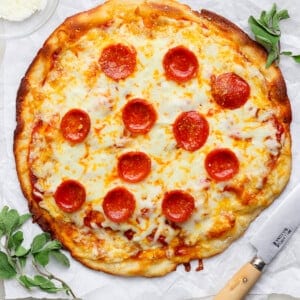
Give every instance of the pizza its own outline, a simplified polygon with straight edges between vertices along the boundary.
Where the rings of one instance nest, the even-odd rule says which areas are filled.
[[[282,74],[277,66],[265,67],[267,53],[243,31],[225,18],[206,10],[194,11],[182,3],[172,0],[110,0],[102,5],[68,18],[51,34],[37,54],[21,82],[17,96],[17,125],[14,138],[14,151],[18,177],[34,220],[46,231],[61,242],[74,258],[89,268],[122,276],[162,276],[176,269],[179,264],[186,264],[192,260],[210,257],[223,251],[246,230],[252,220],[280,194],[288,182],[291,168],[290,104]]]

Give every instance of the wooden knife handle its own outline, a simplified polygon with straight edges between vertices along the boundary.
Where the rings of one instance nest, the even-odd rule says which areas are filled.
[[[246,263],[231,279],[219,293],[215,296],[214,300],[239,300],[243,299],[261,276],[262,272],[255,267],[252,263]]]

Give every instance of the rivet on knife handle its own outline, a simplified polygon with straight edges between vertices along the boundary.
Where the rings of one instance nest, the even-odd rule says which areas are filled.
[[[215,296],[214,300],[240,300],[244,298],[257,281],[261,275],[265,264],[259,257],[254,257],[252,261],[246,264],[234,275],[220,292]]]

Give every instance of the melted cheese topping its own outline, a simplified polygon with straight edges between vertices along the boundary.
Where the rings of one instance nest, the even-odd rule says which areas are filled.
[[[106,243],[93,251],[95,257],[103,255],[110,261],[117,261],[141,251],[162,246],[159,240],[162,235],[167,243],[175,246],[181,243],[192,246],[200,240],[217,237],[233,229],[239,211],[245,210],[243,195],[260,192],[264,185],[264,180],[270,171],[270,160],[279,155],[283,140],[278,141],[273,116],[277,112],[267,98],[264,78],[257,68],[246,61],[231,42],[209,33],[208,29],[188,21],[173,21],[162,18],[150,37],[144,27],[142,19],[127,24],[118,19],[104,30],[94,29],[89,31],[71,46],[61,50],[39,93],[39,99],[43,98],[35,119],[43,121],[43,125],[34,132],[30,149],[30,160],[32,172],[37,178],[35,185],[36,193],[44,197],[39,204],[53,216],[75,224],[79,227],[84,227],[83,220],[89,208],[100,212],[104,217],[101,229],[93,222],[91,231]],[[210,81],[211,75],[218,75],[227,72],[234,72],[246,80],[251,88],[250,98],[242,108],[231,110],[219,108],[212,99]],[[190,152],[177,148],[172,129],[173,122],[181,112],[196,110],[206,117],[210,128],[209,136],[205,144],[198,151]],[[102,49],[115,42],[134,46],[137,53],[137,68],[129,78],[116,82],[108,78],[102,73],[98,62]],[[158,120],[148,134],[133,137],[125,134],[121,116],[122,109],[128,99],[143,98],[151,102],[157,111]],[[162,62],[165,54],[170,48],[183,45],[196,54],[199,64],[198,77],[180,85],[165,78]],[[118,186],[125,186],[136,198],[136,208],[133,216],[127,223],[114,223],[105,217],[102,207],[103,199],[107,192]],[[172,227],[161,212],[161,202],[165,192],[177,189],[188,191],[196,200],[195,211],[188,221]],[[229,148],[235,153],[240,163],[239,173],[230,180],[218,183],[210,179],[204,168],[204,160],[208,152],[217,148]],[[140,183],[132,184],[122,181],[117,174],[117,157],[128,151],[143,151],[152,159],[152,169],[150,175]],[[62,116],[72,108],[84,109],[91,117],[91,132],[82,144],[72,145],[63,139],[59,129]],[[58,185],[65,179],[76,179],[85,186],[87,194],[86,204],[78,212],[71,214],[63,213],[55,203],[53,195]],[[130,244],[124,233],[131,229],[134,233]]]

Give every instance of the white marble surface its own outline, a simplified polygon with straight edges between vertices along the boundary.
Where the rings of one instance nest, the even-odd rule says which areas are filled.
[[[180,267],[174,272],[163,278],[146,279],[142,278],[122,278],[88,270],[72,259],[70,270],[55,269],[74,289],[78,296],[86,300],[108,299],[131,300],[138,299],[165,300],[210,299],[206,297],[217,292],[240,265],[250,259],[254,252],[247,242],[249,238],[272,210],[276,203],[267,210],[254,222],[245,235],[224,253],[213,258],[204,261],[205,269],[198,273],[193,272],[187,273]],[[12,151],[12,140],[15,123],[15,96],[19,83],[29,64],[46,38],[66,17],[79,11],[87,9],[101,2],[96,0],[61,0],[54,16],[48,23],[37,32],[26,38],[8,41],[3,63],[0,69],[0,89],[3,89],[4,97],[0,97],[0,126],[1,130],[0,141],[0,201],[18,209],[22,213],[27,212],[27,206],[19,187],[16,175]],[[274,295],[268,296],[275,293],[300,297],[300,232],[299,229],[284,251],[272,263],[247,299],[254,300],[276,299]],[[257,16],[262,9],[269,9],[274,0],[257,1],[253,0],[183,0],[195,9],[204,8],[214,11],[230,19],[249,33],[247,19],[250,14]],[[292,133],[294,141],[293,155],[294,159],[292,176],[288,190],[299,181],[300,175],[300,142],[299,138],[300,132],[300,101],[299,93],[300,87],[300,67],[287,58],[283,58],[281,62],[282,70],[287,82],[288,90],[294,113],[294,121],[292,127]],[[300,2],[296,0],[277,0],[278,6],[289,10],[291,19],[282,24],[283,33],[282,40],[282,47],[300,53]],[[31,297],[41,298],[47,295],[36,292],[29,293],[13,281],[7,281],[5,285],[7,298],[12,299]],[[27,224],[26,230],[29,235],[39,232],[39,228],[31,224]],[[287,299],[280,295],[278,299]]]

